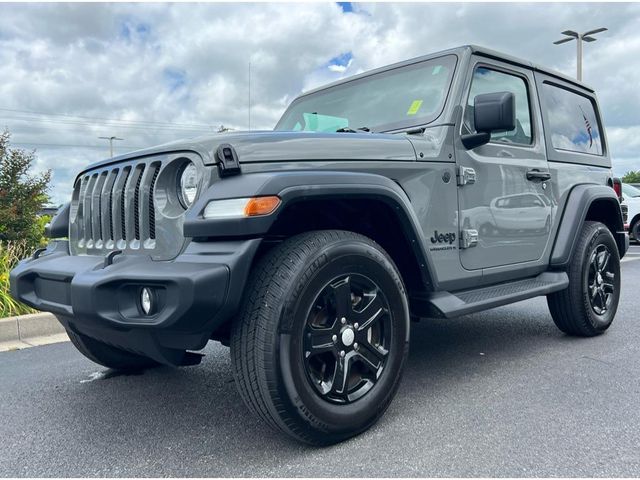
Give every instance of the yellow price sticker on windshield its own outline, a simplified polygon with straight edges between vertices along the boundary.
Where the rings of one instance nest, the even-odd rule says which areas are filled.
[[[415,115],[419,110],[423,102],[423,100],[417,100],[413,101],[407,112],[407,115]]]

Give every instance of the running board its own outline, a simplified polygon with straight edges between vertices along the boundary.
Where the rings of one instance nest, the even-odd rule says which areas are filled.
[[[415,296],[410,299],[413,313],[420,316],[451,318],[500,306],[566,289],[570,280],[565,272],[544,272],[533,278],[509,282],[491,286],[451,293],[446,291],[434,292],[424,295]]]

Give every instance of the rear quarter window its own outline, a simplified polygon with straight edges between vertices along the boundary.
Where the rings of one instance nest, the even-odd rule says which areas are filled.
[[[565,151],[602,156],[603,150],[598,119],[592,99],[579,93],[545,82],[543,82],[542,101],[546,115],[547,123],[545,127],[546,135],[550,137],[553,148],[560,151]]]

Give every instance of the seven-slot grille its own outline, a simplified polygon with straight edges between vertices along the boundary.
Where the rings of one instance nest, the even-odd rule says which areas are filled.
[[[152,250],[156,248],[156,207],[154,203],[154,192],[157,178],[162,166],[162,161],[151,159],[147,161],[139,161],[111,166],[87,172],[78,178],[74,191],[70,215],[70,239],[77,253],[99,253],[108,250]]]

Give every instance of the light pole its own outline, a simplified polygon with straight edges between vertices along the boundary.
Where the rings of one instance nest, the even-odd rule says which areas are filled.
[[[562,32],[566,37],[552,43],[557,45],[571,41],[575,39],[577,43],[577,80],[582,81],[582,41],[589,42],[593,42],[597,40],[592,35],[609,30],[603,27],[597,29],[591,30],[583,33],[579,33],[571,30],[567,30]]]
[[[116,140],[124,140],[121,138],[119,138],[115,136],[112,136],[108,137],[97,137],[100,139],[104,139],[109,141],[110,147],[110,157],[113,158],[113,141]]]

